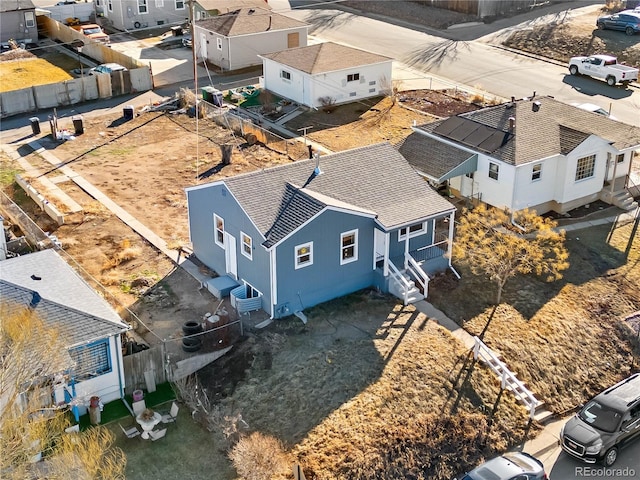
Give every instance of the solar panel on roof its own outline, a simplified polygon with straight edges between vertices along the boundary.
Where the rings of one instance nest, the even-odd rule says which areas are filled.
[[[502,146],[509,140],[511,136],[508,132],[498,131],[494,131],[491,136],[478,145],[476,146],[481,150],[489,153],[493,152]]]
[[[463,118],[454,116],[449,118],[445,120],[439,125],[434,129],[434,133],[442,135],[446,137],[449,133],[455,129],[465,121]]]
[[[467,137],[463,140],[465,144],[473,146],[478,146],[493,135],[495,132],[495,130],[490,128],[483,125],[478,125],[478,127]]]
[[[452,140],[460,142],[468,146],[474,147],[489,153],[504,145],[511,137],[510,133],[478,123],[466,118],[458,117],[451,117],[434,129],[434,132]]]

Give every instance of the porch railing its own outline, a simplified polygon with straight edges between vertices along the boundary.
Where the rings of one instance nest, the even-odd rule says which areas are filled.
[[[392,261],[388,262],[391,277],[397,281],[400,285],[402,289],[403,301],[404,305],[407,305],[408,301],[408,294],[411,288],[411,282],[404,277],[404,276],[398,269]]]
[[[422,262],[441,257],[448,252],[448,235],[443,233],[436,233],[435,238],[435,242],[431,245],[417,249],[411,252],[413,259],[418,262]]]
[[[430,278],[426,273],[416,261],[410,254],[405,254],[406,268],[409,273],[422,288],[423,295],[426,299],[428,292],[428,285]]]

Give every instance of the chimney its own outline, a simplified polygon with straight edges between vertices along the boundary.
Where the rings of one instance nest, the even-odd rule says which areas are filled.
[[[541,102],[540,101],[536,101],[532,103],[532,111],[534,112],[538,112],[541,106]]]
[[[313,146],[311,145],[307,145],[308,150],[309,154],[309,159],[315,158],[314,157]]]
[[[515,117],[509,117],[509,131],[511,134],[514,130],[515,126]]]
[[[269,15],[269,23],[267,29],[268,30],[270,30],[272,25],[272,15]]]
[[[512,95],[511,100],[506,106],[507,109],[513,108],[515,105],[515,96],[513,96]]]

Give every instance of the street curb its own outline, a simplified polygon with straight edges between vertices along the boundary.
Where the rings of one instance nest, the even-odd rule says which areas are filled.
[[[544,447],[541,449],[532,453],[531,455],[537,458],[556,448],[560,446],[560,442],[558,439],[557,441]]]

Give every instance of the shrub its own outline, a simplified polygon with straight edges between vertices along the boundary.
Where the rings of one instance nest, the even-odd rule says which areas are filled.
[[[336,108],[336,104],[335,106],[336,101],[334,97],[328,96],[323,96],[318,99],[321,105],[322,105],[322,109],[325,113],[329,113],[333,112]]]
[[[240,477],[245,480],[273,480],[279,478],[286,478],[290,469],[290,464],[280,441],[273,437],[258,432],[254,432],[248,436],[242,437],[234,447],[230,451],[229,456]]]

